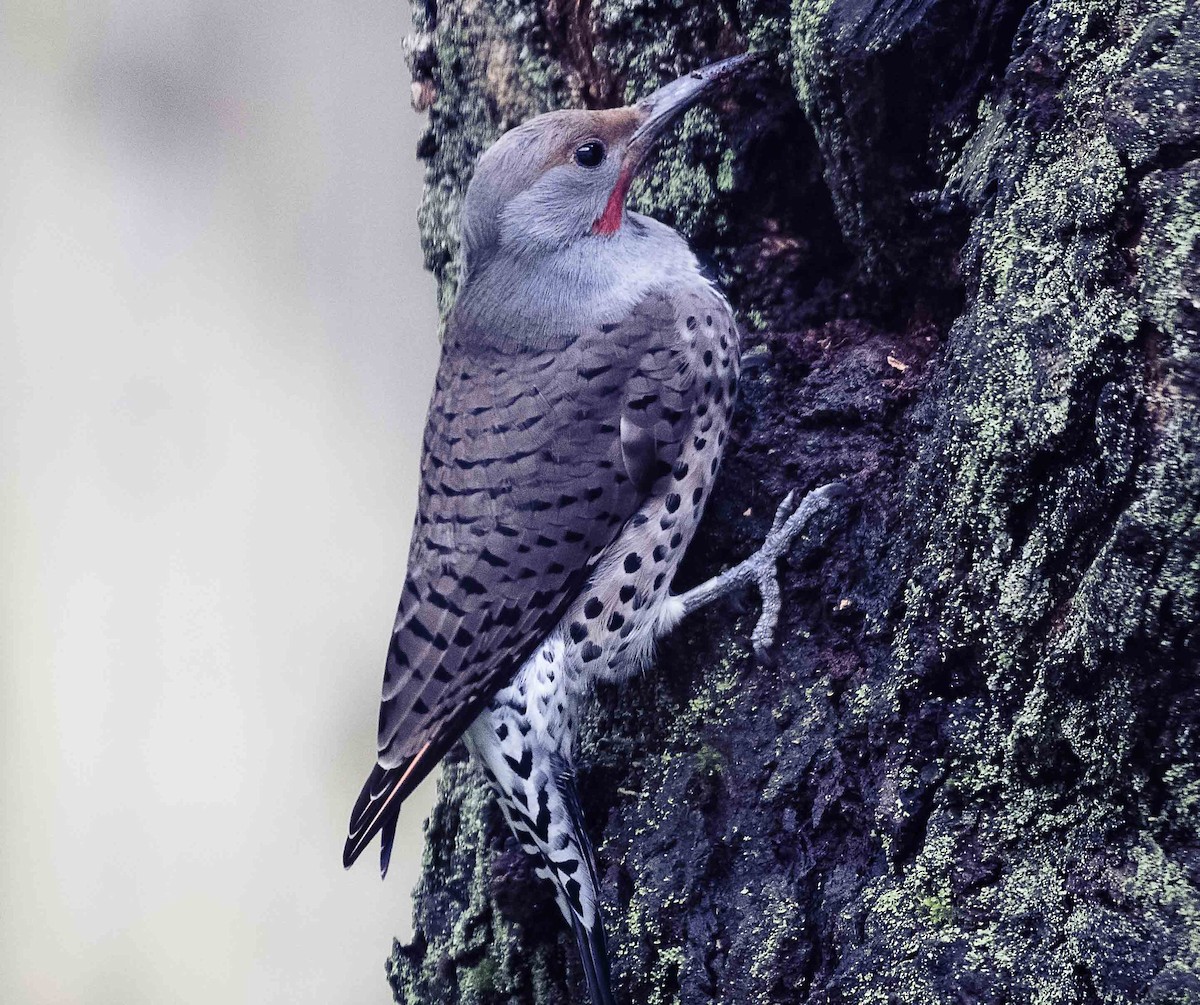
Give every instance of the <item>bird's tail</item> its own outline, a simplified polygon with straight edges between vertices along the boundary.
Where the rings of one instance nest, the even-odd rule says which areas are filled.
[[[606,937],[600,911],[595,910],[593,925],[589,929],[578,915],[572,914],[572,923],[588,991],[592,1005],[616,1005],[612,990]]]
[[[429,773],[437,759],[431,756],[428,742],[411,758],[392,768],[385,768],[378,764],[374,766],[360,793],[352,812],[343,855],[343,865],[349,868],[376,834],[381,834],[381,852],[380,859],[381,875],[386,876],[400,807],[404,800]]]
[[[586,984],[592,1005],[617,1005],[613,994],[607,942],[599,899],[600,886],[592,846],[585,828],[573,768],[566,758],[556,753],[550,758],[554,769],[553,775],[569,819],[575,842],[581,855],[593,905],[590,926],[584,920],[577,894],[573,898],[565,888],[563,899],[567,904],[571,923],[575,935]]]
[[[536,874],[554,884],[556,904],[574,933],[591,1005],[615,1005],[606,939],[599,897],[599,882],[593,851],[583,820],[574,771],[568,758],[561,751],[540,745],[536,735],[526,739],[503,706],[478,721],[465,734],[471,754],[483,764],[509,826],[521,847],[537,861]],[[508,737],[508,750],[502,745],[501,736]]]

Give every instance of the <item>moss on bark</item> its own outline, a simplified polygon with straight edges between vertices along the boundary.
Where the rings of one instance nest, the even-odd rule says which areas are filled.
[[[751,335],[742,405],[725,471],[684,577],[694,580],[747,553],[761,537],[781,494],[838,477],[855,487],[855,510],[838,526],[826,526],[789,563],[779,662],[766,669],[749,657],[745,618],[729,607],[683,629],[665,646],[658,669],[620,694],[602,691],[582,741],[581,783],[603,873],[620,998],[642,1002],[1188,1002],[1200,1000],[1200,255],[1200,20],[1194,3],[1123,0],[874,4],[863,0],[538,2],[448,0],[419,7],[412,66],[431,124],[421,149],[430,182],[421,219],[428,263],[450,302],[459,204],[476,155],[506,126],[552,106],[626,101],[681,70],[754,44],[778,55],[777,65],[714,109],[692,111],[637,193],[638,207],[678,226],[715,262]],[[467,763],[451,761],[429,829],[413,945],[396,948],[388,969],[398,1002],[567,1002],[579,994],[571,941]]]

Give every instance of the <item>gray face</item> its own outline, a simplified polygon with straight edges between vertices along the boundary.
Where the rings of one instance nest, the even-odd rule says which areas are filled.
[[[579,251],[583,242],[602,241],[622,232],[625,199],[632,176],[664,127],[717,83],[757,60],[756,54],[744,54],[701,68],[661,87],[631,107],[599,111],[567,110],[544,114],[509,132],[481,156],[467,194],[463,212],[462,239],[465,267],[464,282],[474,279],[493,262],[521,263],[540,256]],[[599,157],[581,154],[588,146],[601,153]]]
[[[496,258],[516,259],[561,250],[576,242],[604,239],[593,231],[620,182],[626,143],[642,118],[633,108],[600,112],[564,111],[542,115],[502,136],[480,159],[466,197],[463,215],[463,247],[468,276],[479,271]],[[590,163],[600,153],[599,163]],[[616,196],[623,201],[624,190]]]

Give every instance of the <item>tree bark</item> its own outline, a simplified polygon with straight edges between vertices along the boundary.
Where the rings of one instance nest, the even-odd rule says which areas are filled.
[[[905,0],[737,0],[700,4],[675,0],[426,0],[415,5],[414,95],[430,112],[422,238],[446,305],[454,290],[458,208],[476,156],[506,127],[553,106],[619,104],[696,65],[752,46],[776,54],[776,63],[713,107],[691,111],[636,192],[637,207],[677,227],[713,262],[743,322],[748,356],[735,433],[704,528],[676,588],[686,587],[752,552],[786,491],[844,479],[853,504],[798,547],[783,574],[784,610],[774,666],[756,664],[747,638],[754,612],[729,606],[681,627],[644,680],[599,694],[579,752],[581,796],[599,855],[619,999],[635,1003],[1200,1002],[1200,10],[1186,0]],[[448,760],[428,829],[413,944],[396,948],[387,969],[398,1003],[577,1002],[581,987],[570,936],[461,750]]]

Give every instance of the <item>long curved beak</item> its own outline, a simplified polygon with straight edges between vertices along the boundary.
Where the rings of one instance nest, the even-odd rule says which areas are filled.
[[[634,170],[652,147],[666,126],[720,82],[736,74],[747,66],[760,60],[764,54],[750,51],[698,69],[663,86],[635,104],[634,108],[645,117],[631,136],[626,147],[625,164]]]

